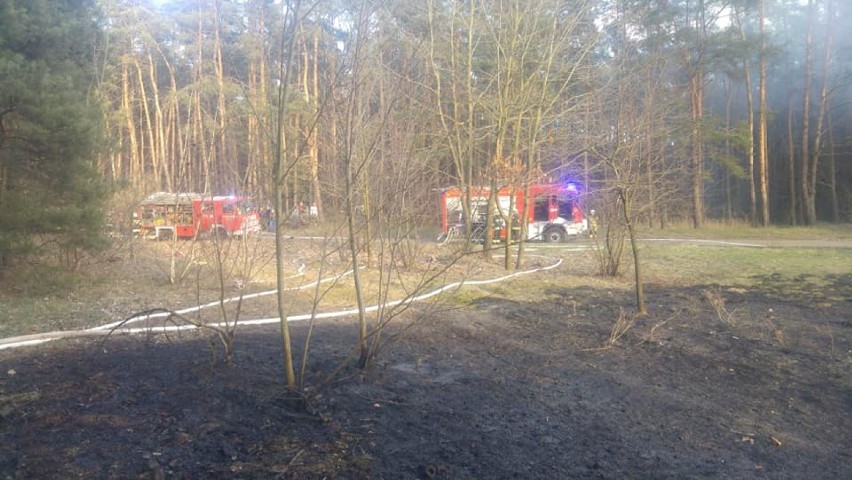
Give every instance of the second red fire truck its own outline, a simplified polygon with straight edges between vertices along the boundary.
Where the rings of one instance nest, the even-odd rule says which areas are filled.
[[[521,218],[527,223],[527,240],[537,240],[549,242],[562,242],[588,233],[589,225],[581,206],[579,190],[574,183],[547,183],[530,185],[529,190],[529,200],[531,207],[525,219],[527,200],[523,189],[505,187],[498,190],[497,195],[498,210],[505,215],[512,215],[514,227],[519,227]],[[469,189],[469,200],[461,189],[454,187],[441,190],[441,216],[442,238],[446,239],[466,232],[462,201],[470,201],[472,239],[479,240],[482,234],[490,191],[489,187],[474,187]],[[494,240],[505,240],[507,233],[505,228],[499,226]],[[509,211],[513,199],[514,209]],[[495,214],[495,218],[499,218],[501,214]]]

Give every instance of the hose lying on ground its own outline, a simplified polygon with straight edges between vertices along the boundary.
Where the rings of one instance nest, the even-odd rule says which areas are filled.
[[[154,328],[148,327],[125,328],[128,324],[155,318],[171,316],[171,312],[161,311],[156,313],[142,315],[100,326],[87,329],[52,332],[13,337],[0,340],[0,350],[30,346],[65,338],[107,336],[112,334],[165,333],[201,328],[196,325],[170,325]],[[465,285],[482,285],[504,281],[515,277],[553,269],[562,264],[562,259],[554,259],[550,257],[542,257],[556,261],[551,265],[520,271],[490,279],[453,282],[421,295],[406,298],[366,307],[365,312],[372,312],[380,309],[424,300]],[[286,318],[288,322],[302,321],[312,319],[324,319],[356,315],[359,309],[348,309],[336,311],[310,314],[291,315]],[[238,321],[239,326],[274,324],[280,322],[280,317],[267,318]],[[320,283],[332,281],[352,273],[351,270],[338,275],[287,290],[298,290],[313,287]],[[277,289],[225,299],[225,303],[236,301],[241,298],[244,300],[277,293]],[[174,312],[180,314],[195,312],[203,309],[220,305],[219,301],[188,308]],[[208,325],[220,327],[228,327],[223,323],[214,323]],[[116,329],[119,325],[124,328]]]

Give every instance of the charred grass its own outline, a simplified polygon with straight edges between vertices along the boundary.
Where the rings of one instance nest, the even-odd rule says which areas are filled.
[[[117,338],[105,345],[80,339],[27,350],[0,353],[0,476],[39,478],[78,476],[90,478],[797,478],[849,478],[849,370],[852,366],[849,248],[755,248],[646,243],[642,250],[649,315],[635,317],[631,272],[615,279],[598,276],[594,252],[549,248],[530,253],[562,257],[560,268],[494,284],[465,286],[437,299],[436,306],[414,306],[399,336],[370,372],[352,372],[322,390],[312,390],[311,412],[294,412],[284,407],[279,340],[274,329],[250,328],[237,334],[236,364],[227,367],[216,361],[215,348],[203,334],[174,338]],[[5,278],[0,303],[2,336],[106,323],[153,305],[178,309],[243,291],[230,283],[224,292],[213,274],[195,274],[172,286],[166,279],[169,245],[151,242],[102,257],[93,257],[57,286],[36,290]],[[393,279],[365,270],[370,299],[394,299],[444,283],[505,275],[499,263],[474,255],[456,259],[448,248],[430,245],[410,257],[376,257],[375,262],[403,261]],[[345,356],[355,341],[351,318],[319,323],[307,384],[314,385]],[[324,275],[347,271],[344,260],[317,241],[293,241],[287,270],[306,274],[288,279],[289,285],[304,284],[319,275],[317,256],[331,251]],[[351,278],[323,287],[322,309],[353,307]],[[275,287],[265,266],[240,287],[249,293]],[[246,304],[247,317],[274,315],[274,301]],[[310,310],[315,291],[292,295],[294,314]],[[306,335],[303,326],[294,328],[296,343]]]

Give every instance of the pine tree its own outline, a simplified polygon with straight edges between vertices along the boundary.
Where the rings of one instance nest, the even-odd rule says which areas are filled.
[[[93,57],[100,30],[97,21],[97,10],[93,0],[0,0],[0,149],[0,269],[16,254],[34,250],[38,236],[47,236],[61,246],[69,259],[75,259],[78,248],[88,249],[102,245],[104,188],[93,167],[100,131],[99,108],[89,95],[93,77]]]

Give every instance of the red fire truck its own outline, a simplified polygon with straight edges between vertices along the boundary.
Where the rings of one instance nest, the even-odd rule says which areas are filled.
[[[141,202],[134,216],[134,230],[139,236],[147,238],[166,239],[174,237],[187,239],[208,233],[219,235],[244,235],[258,233],[261,229],[259,217],[248,198],[240,196],[206,196],[194,193],[173,193],[159,192],[151,195]]]
[[[532,207],[526,220],[527,226],[527,240],[539,240],[549,242],[561,242],[588,233],[588,222],[582,210],[579,191],[575,184],[571,183],[564,184],[548,183],[531,185],[529,191]],[[462,203],[466,198],[463,191],[455,187],[441,190],[441,215],[442,239],[449,239],[466,231]],[[513,216],[513,224],[517,227],[524,216],[526,201],[523,189],[516,189],[505,187],[497,191],[497,201],[500,211],[504,214]],[[473,239],[480,240],[484,229],[488,198],[491,190],[487,187],[470,188],[470,199]],[[494,239],[505,240],[507,234],[506,229],[499,220]],[[514,211],[510,212],[510,199],[514,195]]]

